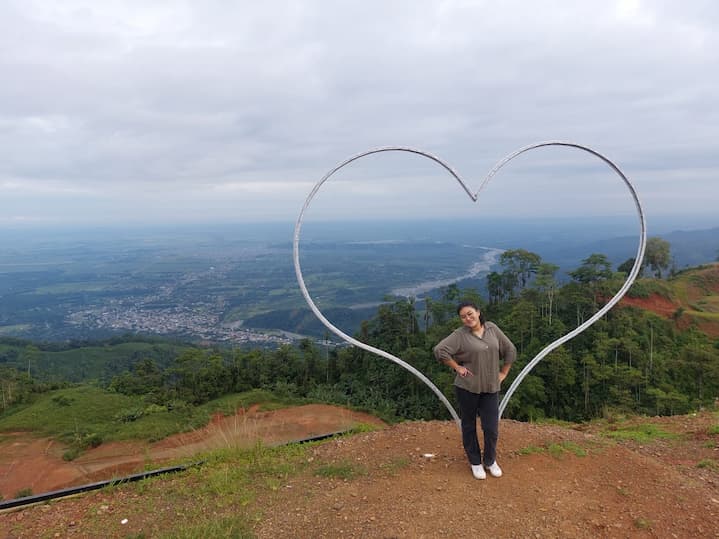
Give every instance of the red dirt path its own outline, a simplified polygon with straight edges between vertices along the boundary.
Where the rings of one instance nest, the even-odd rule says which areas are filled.
[[[228,417],[217,414],[206,427],[192,432],[174,435],[153,444],[138,442],[119,442],[107,443],[87,451],[74,461],[66,462],[61,458],[67,447],[48,438],[39,438],[24,432],[3,433],[0,438],[0,495],[5,499],[13,499],[21,489],[30,489],[35,494],[116,478],[146,470],[150,467],[161,468],[163,462],[193,455],[212,449],[226,447],[250,447],[260,440],[267,445],[275,445],[350,429],[360,423],[379,425],[385,424],[376,417],[335,406],[313,404],[305,406],[262,412],[255,406]]]

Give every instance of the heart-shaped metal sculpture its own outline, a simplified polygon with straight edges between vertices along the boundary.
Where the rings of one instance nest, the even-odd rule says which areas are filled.
[[[646,226],[644,214],[638,195],[633,185],[617,166],[606,157],[592,149],[576,143],[559,141],[546,141],[529,145],[519,149],[500,160],[487,175],[476,192],[472,193],[460,176],[449,165],[439,158],[427,152],[407,147],[383,147],[363,152],[348,159],[331,169],[314,187],[307,198],[297,220],[294,233],[293,250],[294,267],[299,286],[306,301],[313,312],[328,329],[348,343],[398,364],[413,374],[428,386],[444,404],[458,425],[460,425],[460,418],[446,397],[426,376],[411,365],[397,357],[360,341],[344,333],[327,320],[313,301],[305,285],[299,259],[299,243],[303,218],[311,202],[323,184],[342,168],[351,163],[366,156],[383,152],[407,152],[427,158],[435,162],[445,169],[459,184],[473,202],[477,201],[481,192],[502,167],[521,154],[533,149],[548,146],[559,146],[570,147],[585,151],[597,157],[607,164],[625,183],[631,194],[635,203],[640,225],[639,242],[634,264],[622,287],[608,302],[591,317],[573,330],[549,344],[528,363],[515,379],[501,401],[499,411],[500,418],[509,400],[526,375],[551,351],[587,329],[613,307],[625,294],[640,272],[646,243]]]

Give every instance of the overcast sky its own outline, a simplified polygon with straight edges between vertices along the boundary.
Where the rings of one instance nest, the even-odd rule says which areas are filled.
[[[719,4],[712,1],[336,1],[143,1],[5,0],[0,3],[0,225],[284,220],[294,221],[311,189],[333,166],[362,151],[384,146],[414,147],[446,159],[474,190],[496,162],[517,148],[542,140],[569,140],[591,147],[614,161],[636,186],[650,222],[659,216],[715,215],[719,204]],[[449,216],[472,212],[500,216],[627,215],[636,210],[622,181],[593,156],[562,147],[527,153],[492,180],[476,207],[434,163],[409,154],[379,155],[342,170],[316,198],[315,216]]]

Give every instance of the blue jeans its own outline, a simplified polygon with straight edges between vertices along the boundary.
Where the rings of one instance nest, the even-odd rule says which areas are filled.
[[[462,437],[463,445],[470,464],[475,465],[484,464],[488,467],[495,462],[499,422],[499,405],[498,392],[492,393],[482,393],[476,394],[455,386],[456,393],[460,410]],[[483,461],[477,435],[477,415],[479,415],[484,439],[484,459]]]

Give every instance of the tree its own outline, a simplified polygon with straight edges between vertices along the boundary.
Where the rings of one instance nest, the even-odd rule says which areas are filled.
[[[9,367],[0,366],[0,413],[4,412],[8,407],[16,403],[27,401],[34,388],[34,381],[28,374]]]
[[[507,282],[513,284],[510,294],[517,285],[520,290],[525,289],[532,275],[536,273],[541,262],[541,257],[537,254],[528,251],[524,249],[515,249],[503,252],[499,260],[501,265],[505,268],[505,272],[509,277]]]
[[[541,263],[538,268],[534,283],[534,287],[545,294],[547,301],[547,305],[546,314],[548,318],[548,323],[552,325],[552,315],[554,307],[554,301],[557,289],[557,283],[555,279],[556,272],[559,268],[559,266],[548,263]]]
[[[109,386],[110,389],[126,395],[143,395],[162,389],[163,383],[163,373],[153,359],[146,358],[141,360],[133,366],[132,372],[127,371],[119,375],[114,377]]]
[[[487,275],[487,287],[489,299],[489,303],[493,306],[502,302],[504,298],[504,291],[502,283],[502,276],[498,272],[494,271]]]
[[[635,263],[636,259],[637,258],[633,257],[628,259],[617,267],[617,271],[625,274],[628,275],[631,271]]]
[[[23,363],[27,364],[27,375],[31,377],[31,366],[36,367],[41,355],[40,350],[34,345],[31,344],[26,346],[21,355]]]
[[[658,237],[652,237],[647,240],[645,255],[645,264],[649,266],[654,273],[656,278],[661,278],[662,274],[662,271],[668,269],[671,263],[670,245],[669,242]]]
[[[609,279],[612,275],[611,268],[611,264],[607,259],[606,255],[602,254],[594,253],[582,261],[582,265],[577,269],[568,273],[573,279],[583,284],[591,284],[601,280]]]

